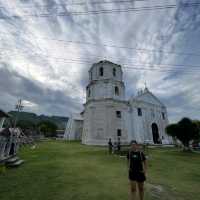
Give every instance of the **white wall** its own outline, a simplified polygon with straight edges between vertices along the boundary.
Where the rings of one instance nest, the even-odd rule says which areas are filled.
[[[151,143],[153,143],[152,124],[155,123],[157,124],[159,132],[159,136],[161,140],[163,136],[166,141],[167,139],[167,143],[171,143],[171,138],[166,134],[165,129],[168,124],[167,112],[165,108],[164,109],[161,105],[157,105],[150,103],[139,101],[133,101],[131,102],[132,112],[132,124],[134,125],[132,135],[133,139],[135,139],[139,142],[151,141]],[[138,116],[137,108],[141,108],[142,110],[142,116]],[[165,119],[163,119],[162,114],[163,112],[165,115]]]
[[[80,140],[82,135],[83,129],[83,121],[80,116],[78,118],[71,116],[68,121],[66,127],[65,132],[63,137],[65,138],[63,139],[70,140]]]
[[[94,101],[86,105],[84,116],[84,123],[82,141],[85,144],[107,145],[109,139],[110,137],[113,141],[117,141],[117,129],[121,129],[122,133],[121,139],[122,143],[127,143],[128,141],[128,130],[126,125],[126,121],[128,108],[126,102],[119,102],[112,100],[106,100],[104,101]],[[116,111],[121,111],[121,118],[117,118],[116,115]]]
[[[118,82],[111,80],[107,81],[98,81],[90,85],[89,85],[88,89],[89,91],[90,89],[90,96],[88,96],[88,92],[87,90],[87,101],[92,100],[96,100],[100,99],[111,98],[120,100],[124,100],[125,98],[125,88],[123,82]],[[115,87],[116,85],[119,89],[119,95],[116,95],[115,92]]]

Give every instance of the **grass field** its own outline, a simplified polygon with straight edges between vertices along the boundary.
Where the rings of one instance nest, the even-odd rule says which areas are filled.
[[[128,200],[128,190],[127,167],[126,159],[118,156],[108,155],[105,148],[85,146],[75,142],[50,141],[37,144],[36,150],[29,147],[22,148],[19,156],[27,161],[23,165],[18,168],[12,169],[7,169],[5,173],[0,175],[0,200],[90,200]],[[148,179],[146,186],[145,199],[148,200],[200,200],[200,154],[192,153],[184,153],[177,149],[171,148],[164,148],[162,149],[151,149],[149,152],[149,166]]]

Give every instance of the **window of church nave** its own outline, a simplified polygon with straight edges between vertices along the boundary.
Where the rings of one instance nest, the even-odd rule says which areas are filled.
[[[138,116],[142,116],[142,109],[141,108],[137,108]]]
[[[103,76],[104,72],[104,71],[103,67],[100,67],[99,70],[99,76]]]
[[[121,118],[121,111],[116,111],[116,116],[117,118]]]
[[[92,80],[92,70],[90,73],[90,80]]]
[[[113,76],[116,76],[116,70],[117,69],[113,68]]]
[[[155,113],[153,109],[151,109],[151,114],[152,118],[155,118]]]
[[[116,85],[115,88],[115,95],[119,95],[119,89]]]
[[[162,119],[165,120],[165,114],[166,113],[162,112]]]
[[[120,137],[121,137],[122,133],[121,129],[117,129],[117,136]]]

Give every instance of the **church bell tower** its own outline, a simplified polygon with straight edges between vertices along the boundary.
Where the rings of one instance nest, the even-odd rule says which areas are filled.
[[[123,73],[120,65],[115,64],[109,61],[100,61],[100,62],[93,64],[89,71],[89,83],[86,89],[86,98],[85,109],[83,114],[84,120],[82,139],[83,144],[100,145],[106,145],[110,137],[114,141],[120,138],[122,142],[126,142],[128,137],[127,131],[125,127],[125,114],[128,108],[127,103],[125,100],[125,88],[123,80]]]

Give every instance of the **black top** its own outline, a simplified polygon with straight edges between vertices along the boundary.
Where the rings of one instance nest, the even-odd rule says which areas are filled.
[[[137,172],[139,172],[143,171],[143,163],[146,159],[144,153],[140,151],[131,151],[127,154],[127,158],[129,162],[129,170]]]
[[[109,141],[108,144],[109,147],[112,147],[113,145],[111,141]]]

